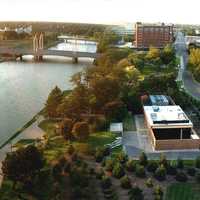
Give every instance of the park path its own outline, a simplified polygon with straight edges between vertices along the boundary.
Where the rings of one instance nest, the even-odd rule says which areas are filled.
[[[12,144],[8,144],[1,149],[0,150],[0,188],[3,180],[2,171],[1,169],[2,167],[2,162],[5,158],[7,153],[10,152],[11,152],[11,145],[16,143],[22,139],[42,139],[45,133],[42,129],[38,127],[38,125],[43,119],[43,117],[39,117],[37,121],[33,123],[33,124],[26,129],[14,139],[13,138]]]

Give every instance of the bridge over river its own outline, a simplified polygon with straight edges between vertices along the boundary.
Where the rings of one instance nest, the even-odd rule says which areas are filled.
[[[43,56],[59,56],[70,57],[72,58],[74,63],[76,63],[78,62],[78,58],[91,58],[95,59],[99,57],[100,55],[99,53],[86,51],[78,51],[76,47],[77,43],[77,40],[75,43],[75,48],[71,50],[66,50],[48,49],[44,49],[44,37],[43,33],[36,33],[33,39],[33,49],[13,48],[5,48],[1,47],[0,50],[0,55],[4,55],[12,57],[16,59],[19,58],[22,60],[23,56],[26,55],[33,55],[33,56],[36,61],[41,60],[42,60]],[[68,38],[71,39],[75,39],[73,38]]]

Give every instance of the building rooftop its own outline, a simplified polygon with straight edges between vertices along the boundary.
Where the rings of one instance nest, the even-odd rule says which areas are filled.
[[[192,123],[184,112],[181,108],[181,107],[177,105],[173,105],[161,106],[154,105],[152,106],[144,106],[144,109],[145,115],[150,126],[154,128],[165,127],[170,128],[170,126],[173,127],[192,127],[193,125]]]

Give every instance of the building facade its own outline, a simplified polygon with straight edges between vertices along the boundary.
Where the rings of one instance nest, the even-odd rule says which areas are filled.
[[[148,99],[147,103],[143,103],[144,114],[147,127],[148,127],[149,137],[152,144],[154,150],[174,150],[183,149],[181,150],[188,149],[200,149],[200,139],[193,128],[193,124],[181,108],[180,106],[174,104],[170,97],[162,95],[150,95]]]
[[[135,44],[137,48],[148,48],[151,46],[158,47],[156,48],[161,48],[170,43],[173,41],[173,26],[171,25],[163,25],[165,24],[157,25],[148,25],[140,23],[136,23],[135,28]]]

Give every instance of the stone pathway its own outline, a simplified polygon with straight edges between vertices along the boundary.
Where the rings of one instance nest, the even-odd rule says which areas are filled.
[[[0,186],[1,186],[3,178],[2,173],[1,166],[2,168],[2,162],[5,158],[7,153],[10,152],[11,152],[11,145],[16,143],[22,139],[42,139],[45,133],[43,130],[38,127],[38,125],[43,119],[43,117],[40,117],[39,119],[26,129],[14,139],[13,138],[12,144],[8,144],[0,150]]]

